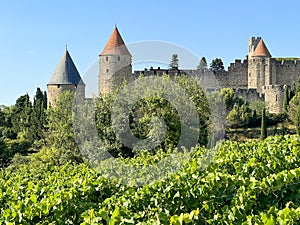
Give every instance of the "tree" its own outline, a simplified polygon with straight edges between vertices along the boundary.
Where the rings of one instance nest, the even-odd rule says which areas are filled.
[[[261,126],[261,134],[260,139],[263,140],[267,137],[267,133],[266,120],[266,114],[265,107],[262,111]]]
[[[286,114],[288,109],[289,94],[289,91],[287,85],[285,85],[284,88],[284,92],[283,107],[283,113]]]
[[[173,54],[172,57],[171,61],[169,65],[169,68],[172,69],[178,69],[179,67],[179,62],[178,55],[177,54]]]
[[[298,104],[296,113],[294,122],[296,130],[297,135],[300,135],[300,104]]]
[[[130,143],[133,147],[127,144],[123,145],[119,140],[123,138],[127,134],[126,126],[122,124],[114,124],[114,127],[121,133],[116,137],[111,119],[112,106],[113,104],[119,108],[125,107],[133,101],[131,96],[139,96],[141,92],[139,87],[144,87],[148,85],[149,80],[142,77],[138,78],[136,81],[138,87],[130,89],[122,93],[125,98],[116,105],[115,96],[121,96],[115,92],[98,99],[96,103],[96,124],[99,135],[103,143],[107,146],[107,150],[114,156],[120,153],[124,156],[131,156],[132,150],[148,149],[153,149],[154,153],[158,149],[169,150],[167,149],[175,147],[179,144],[181,133],[181,129],[186,125],[186,121],[182,120],[173,104],[166,99],[166,88],[170,88],[171,77],[164,75],[157,86],[157,90],[147,89],[148,96],[136,102],[131,109],[129,115],[125,113],[115,114],[119,121],[129,121],[130,132],[140,140],[146,140],[138,143],[135,139]],[[206,145],[208,141],[209,120],[210,112],[208,103],[205,94],[199,87],[200,84],[195,80],[184,76],[175,76],[174,79],[182,89],[181,91],[174,91],[173,98],[177,100],[183,98],[182,90],[186,90],[190,99],[194,102],[199,118],[199,133],[193,133],[195,129],[189,134],[185,134],[185,137],[192,139],[194,135],[198,136],[199,144]],[[188,118],[194,118],[188,107],[180,111],[185,111]],[[150,148],[151,144],[155,144],[156,148]],[[182,103],[177,108],[186,106]],[[164,120],[165,127],[161,124]]]
[[[33,141],[37,141],[41,139],[42,139],[45,130],[46,122],[47,99],[46,92],[43,93],[40,88],[37,88],[36,93],[34,98],[32,115],[31,118],[31,137]]]
[[[1,127],[5,126],[6,122],[5,124],[5,115],[2,109],[0,107],[0,127]]]
[[[197,69],[201,70],[205,70],[203,69],[207,68],[207,62],[205,57],[202,57],[200,61],[198,67],[197,65]]]
[[[29,94],[25,94],[17,99],[15,104],[12,108],[11,120],[12,124],[12,128],[14,132],[18,135],[24,136],[26,138],[31,136],[30,132],[32,108],[32,104],[30,100]]]
[[[212,61],[210,65],[211,70],[215,72],[218,71],[223,71],[224,69],[224,67],[222,59],[218,58],[217,58],[213,60]]]
[[[227,123],[231,126],[237,127],[241,127],[247,125],[249,125],[249,123],[253,114],[253,113],[248,104],[244,104],[243,100],[241,98],[237,98],[236,101],[240,101],[239,103],[237,102],[236,103],[231,111],[228,113],[227,118],[226,118],[229,123]]]
[[[226,107],[226,112],[230,112],[228,111],[232,110],[233,106],[234,106],[235,102],[234,92],[232,88],[223,88],[222,90],[221,88],[221,93],[223,97],[224,102]]]
[[[52,152],[55,163],[59,165],[67,163],[69,161],[78,162],[82,161],[80,153],[76,143],[75,137],[73,129],[72,108],[74,93],[69,91],[66,91],[60,94],[58,99],[55,103],[55,107],[51,107],[47,110],[47,114],[48,122],[47,127],[48,129],[45,135],[47,148],[44,152]]]

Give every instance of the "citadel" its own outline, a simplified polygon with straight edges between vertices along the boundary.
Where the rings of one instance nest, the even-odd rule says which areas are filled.
[[[226,87],[233,89],[236,96],[241,96],[246,102],[261,101],[265,101],[267,108],[270,113],[282,113],[283,95],[285,84],[289,87],[297,83],[300,77],[300,59],[294,58],[273,58],[261,37],[251,37],[248,42],[248,54],[244,60],[236,59],[234,63],[230,63],[228,70],[216,71],[214,74],[219,86],[223,88]],[[116,26],[107,43],[99,57],[98,93],[104,94],[109,93],[121,84],[124,80],[131,81],[141,74],[147,76],[151,75],[174,74],[191,74],[198,70],[186,72],[184,70],[153,69],[142,71],[132,71],[132,56],[126,46]],[[67,49],[63,55],[56,69],[47,86],[49,103],[53,104],[58,95],[64,91],[69,90],[79,92],[82,97],[85,98],[85,85]]]

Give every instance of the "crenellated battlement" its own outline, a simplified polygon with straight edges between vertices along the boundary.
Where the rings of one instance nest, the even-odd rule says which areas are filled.
[[[239,96],[243,98],[246,102],[260,101],[264,101],[264,93],[261,93],[257,92],[257,89],[234,89],[235,94],[237,97]]]

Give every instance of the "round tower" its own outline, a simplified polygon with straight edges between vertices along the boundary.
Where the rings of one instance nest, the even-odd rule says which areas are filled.
[[[79,100],[83,101],[85,97],[85,85],[67,49],[66,49],[55,71],[48,84],[47,83],[48,101],[48,106],[50,105],[54,106],[55,105],[55,101],[59,96],[62,93],[67,90],[74,92],[76,92],[76,96],[77,96]]]
[[[115,88],[120,86],[124,80],[129,81],[132,73],[132,64],[131,66],[132,57],[125,44],[116,26],[108,41],[104,49],[99,56],[99,68],[98,85],[98,89],[99,95],[109,93],[115,89]]]
[[[270,77],[271,55],[262,39],[260,39],[257,45],[252,54],[249,55],[248,64],[248,88],[251,89],[257,89],[257,92],[262,93],[264,92],[264,87],[265,85],[269,85]]]

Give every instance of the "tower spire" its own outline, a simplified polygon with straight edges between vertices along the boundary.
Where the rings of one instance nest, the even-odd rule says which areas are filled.
[[[252,55],[253,57],[257,56],[258,57],[267,57],[271,58],[271,55],[265,44],[263,40],[261,39],[258,44]]]
[[[119,55],[117,54],[126,55],[131,55],[126,46],[121,35],[120,34],[116,24],[115,27],[104,49],[101,53],[100,55]]]

